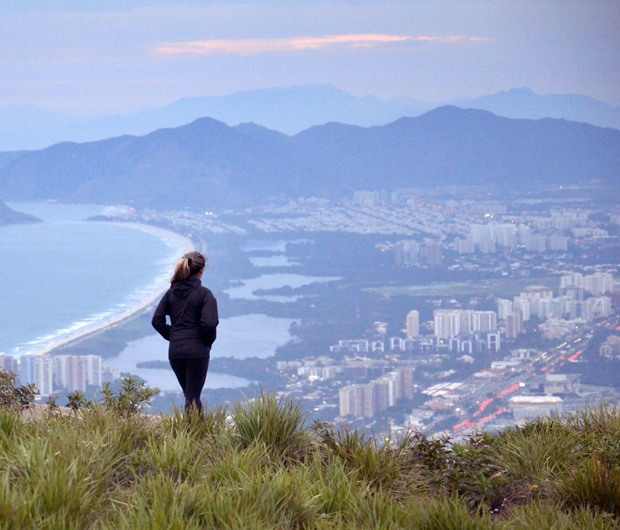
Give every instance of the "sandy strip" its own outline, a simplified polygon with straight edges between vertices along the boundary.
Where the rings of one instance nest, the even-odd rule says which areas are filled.
[[[77,331],[67,337],[53,341],[43,348],[22,353],[21,355],[41,355],[48,354],[59,348],[75,342],[81,341],[104,331],[134,317],[143,312],[160,300],[160,299],[170,286],[167,282],[161,288],[140,302],[140,305],[135,306],[94,328],[82,331]],[[180,247],[179,260],[184,253],[194,250],[194,245],[191,240],[174,232],[154,226],[136,223],[122,222],[110,222],[109,224],[132,228],[143,231],[158,237],[168,244],[171,240]]]

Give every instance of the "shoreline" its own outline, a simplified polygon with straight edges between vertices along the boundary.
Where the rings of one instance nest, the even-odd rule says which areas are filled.
[[[29,355],[35,355],[39,356],[53,353],[54,351],[80,342],[86,340],[111,328],[133,319],[141,315],[153,307],[150,307],[159,300],[168,289],[167,282],[166,285],[152,294],[135,306],[130,308],[126,311],[102,323],[94,328],[75,333],[71,336],[54,340],[42,348],[22,353],[18,356]],[[139,223],[107,221],[105,223],[127,227],[149,233],[158,237],[168,245],[170,240],[174,241],[184,248],[183,253],[193,250],[194,245],[189,238],[168,230],[155,226]]]

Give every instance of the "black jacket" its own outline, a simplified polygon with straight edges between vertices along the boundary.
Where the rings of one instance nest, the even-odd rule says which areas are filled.
[[[196,358],[202,358],[209,357],[211,346],[216,338],[216,328],[219,322],[218,317],[217,302],[210,290],[202,286],[200,280],[194,277],[185,281],[174,283],[162,298],[152,318],[152,326],[169,342],[169,359]],[[171,326],[166,323],[166,316],[170,316]]]

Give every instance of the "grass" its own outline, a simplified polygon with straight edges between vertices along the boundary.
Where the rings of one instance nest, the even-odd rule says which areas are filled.
[[[307,427],[304,414],[296,402],[264,393],[227,411],[221,408],[209,409],[202,418],[196,414],[163,416],[159,420],[97,404],[70,416],[49,415],[40,421],[25,422],[18,410],[0,409],[0,529],[297,529],[335,530],[344,529],[416,529],[435,530],[620,529],[620,411],[614,407],[589,408],[566,420],[542,420],[495,435],[481,434],[458,446],[446,438],[428,438],[416,432],[398,439],[388,434],[374,439],[359,432],[320,423]]]

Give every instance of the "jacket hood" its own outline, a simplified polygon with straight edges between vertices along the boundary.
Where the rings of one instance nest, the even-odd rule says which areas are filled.
[[[172,293],[177,297],[181,299],[185,299],[190,293],[201,285],[200,279],[195,278],[191,278],[182,282],[174,283],[171,287]]]

